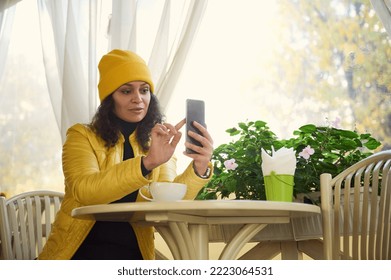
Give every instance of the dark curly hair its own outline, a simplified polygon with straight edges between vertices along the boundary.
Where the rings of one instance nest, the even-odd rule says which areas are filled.
[[[120,135],[120,129],[114,113],[114,100],[111,94],[103,100],[89,125],[94,132],[105,141],[105,146],[108,148],[115,146],[119,139]],[[146,115],[143,120],[139,122],[136,138],[140,146],[146,151],[149,149],[150,133],[155,124],[163,122],[164,117],[161,111],[157,97],[151,93],[151,97],[149,107]]]

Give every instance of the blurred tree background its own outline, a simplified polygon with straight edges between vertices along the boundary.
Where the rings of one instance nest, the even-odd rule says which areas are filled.
[[[0,192],[4,192],[8,197],[22,192],[40,189],[48,189],[64,191],[63,177],[61,163],[61,138],[54,116],[47,88],[41,50],[41,44],[38,25],[38,11],[30,8],[31,0],[25,0],[19,2],[16,10],[5,69],[0,81],[0,89],[3,94],[0,97]]]
[[[39,189],[54,189],[60,191],[64,190],[61,166],[61,141],[58,128],[52,115],[52,110],[47,93],[43,70],[31,63],[31,58],[21,55],[9,61],[3,78],[8,82],[2,84],[1,90],[10,93],[0,101],[2,108],[6,108],[6,112],[0,113],[0,192],[4,192],[9,196],[22,192]],[[18,76],[21,72],[26,75],[21,80]]]
[[[389,148],[391,143],[391,108],[390,104],[391,76],[391,40],[368,0],[333,0],[329,1],[317,0],[310,1],[290,0],[278,1],[281,15],[279,32],[280,44],[275,47],[275,56],[269,65],[270,75],[262,79],[254,78],[255,87],[267,87],[271,94],[285,95],[293,101],[294,106],[284,108],[275,114],[286,115],[282,118],[288,120],[285,125],[288,130],[289,120],[304,115],[309,122],[319,118],[319,114],[338,116],[342,125],[347,129],[355,129],[361,133],[369,132]]]

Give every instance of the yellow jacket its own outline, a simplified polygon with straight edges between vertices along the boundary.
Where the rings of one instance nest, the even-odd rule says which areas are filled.
[[[155,169],[145,178],[141,172],[141,157],[145,155],[136,140],[135,133],[130,136],[130,141],[134,154],[134,158],[123,161],[123,135],[114,147],[107,149],[103,140],[87,127],[81,124],[76,124],[68,130],[66,142],[63,147],[63,170],[65,178],[65,194],[62,204],[52,228],[51,234],[38,259],[70,259],[85,239],[95,223],[93,220],[85,220],[73,218],[71,214],[72,209],[82,206],[97,204],[106,204],[119,199],[153,181],[170,181],[188,184],[188,189],[185,199],[193,199],[208,179],[203,179],[196,175],[191,163],[182,175],[176,176],[176,159],[174,158]],[[132,224],[134,229],[143,258],[147,260],[155,258],[154,249],[154,232],[152,227],[142,227]],[[136,203],[145,200],[138,194]]]

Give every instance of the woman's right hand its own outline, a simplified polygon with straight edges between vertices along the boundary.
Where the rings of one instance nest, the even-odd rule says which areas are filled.
[[[176,147],[179,142],[181,138],[182,134],[179,130],[181,129],[186,122],[186,120],[184,119],[174,126],[170,124],[166,123],[162,124],[157,124],[152,128],[151,133],[151,144],[147,155],[143,159],[143,163],[145,168],[150,171],[155,168],[168,161],[173,155],[175,151]]]

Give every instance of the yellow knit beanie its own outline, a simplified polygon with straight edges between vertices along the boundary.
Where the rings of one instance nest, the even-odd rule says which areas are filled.
[[[154,91],[154,85],[152,81],[150,70],[144,60],[136,54],[127,50],[115,49],[103,56],[99,63],[98,67],[100,74],[100,80],[98,86],[100,101],[102,101],[122,85],[128,82],[137,81],[142,81],[147,82],[150,86],[152,94]]]

